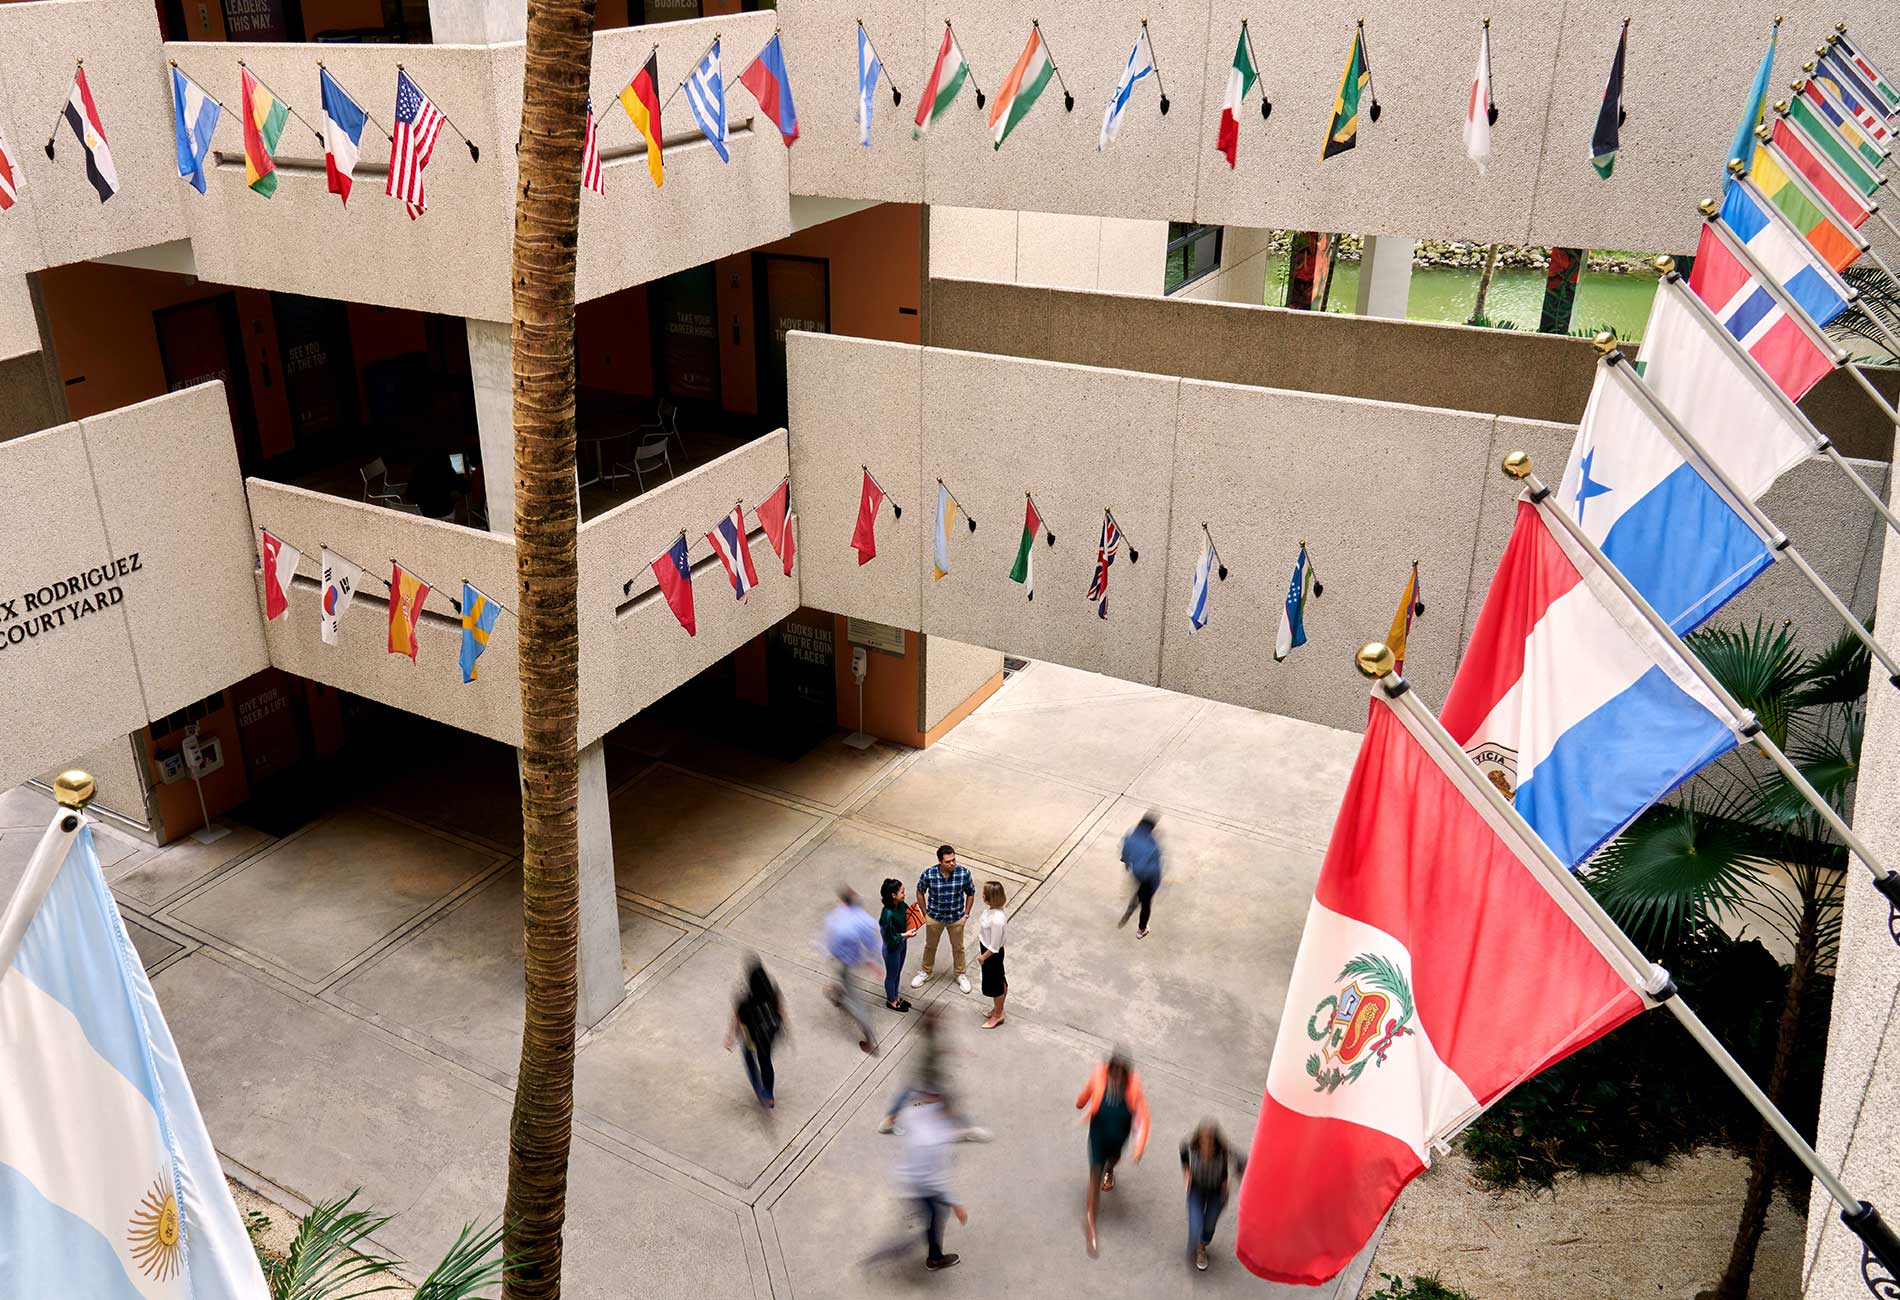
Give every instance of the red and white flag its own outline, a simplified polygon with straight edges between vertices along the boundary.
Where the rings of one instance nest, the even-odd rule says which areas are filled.
[[[386,194],[404,199],[407,215],[414,221],[427,208],[423,173],[431,158],[434,145],[445,121],[444,116],[405,71],[399,68],[397,97],[386,186]]]
[[[1251,1272],[1274,1281],[1312,1286],[1333,1277],[1358,1254],[1406,1184],[1427,1167],[1431,1145],[1447,1140],[1501,1094],[1641,1012],[1648,1003],[1631,985],[1642,980],[1537,862],[1525,834],[1452,775],[1467,757],[1436,741],[1376,690],[1364,739],[1329,845],[1294,967],[1239,1202],[1236,1255]]]
[[[605,195],[604,180],[597,136],[597,123],[592,110],[591,97],[587,100],[582,167],[582,187],[601,195]]]
[[[1487,19],[1481,30],[1480,50],[1468,100],[1464,134],[1464,140],[1467,156],[1477,167],[1481,175],[1485,173],[1491,154],[1492,109],[1491,105],[1489,28]]]
[[[0,134],[0,212],[9,209],[16,203],[18,184],[15,161],[9,150],[4,134]]]
[[[278,539],[266,530],[260,530],[266,618],[272,621],[288,613],[288,594],[301,557],[301,552]]]
[[[793,572],[796,546],[789,510],[789,477],[758,505],[757,516],[769,543],[781,559],[784,574],[788,576]]]
[[[861,566],[876,557],[875,523],[886,496],[866,468],[863,474],[860,506],[850,544],[858,553],[858,561]]]

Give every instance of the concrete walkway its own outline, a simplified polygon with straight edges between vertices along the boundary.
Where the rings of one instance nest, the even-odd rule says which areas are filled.
[[[1246,1147],[1312,882],[1358,739],[1353,735],[1036,663],[929,752],[827,746],[792,766],[658,724],[635,722],[609,740],[626,1000],[582,1041],[565,1288],[571,1297],[675,1296],[842,1300],[916,1291],[974,1297],[1356,1295],[1360,1267],[1322,1293],[1264,1285],[1233,1261],[1231,1208],[1204,1276],[1189,1268],[1176,1145],[1204,1115]],[[518,836],[511,753],[472,741],[372,778],[322,819],[278,840],[245,829],[215,844],[152,850],[102,831],[107,867],[183,1054],[214,1139],[239,1178],[294,1203],[363,1187],[367,1201],[398,1216],[383,1240],[407,1258],[432,1261],[464,1222],[499,1211],[521,1006]],[[969,1111],[996,1140],[958,1148],[955,1181],[971,1223],[948,1231],[962,1266],[933,1276],[890,1178],[902,1142],[874,1130],[906,1067],[916,1016],[876,1011],[882,1053],[866,1058],[826,997],[817,926],[841,880],[872,900],[886,875],[913,882],[946,839],[979,879],[999,879],[1010,893],[1010,1021],[998,1032],[980,1032],[981,996],[959,994],[943,969],[922,995],[946,1003],[957,1080]],[[1155,1114],[1149,1154],[1104,1201],[1101,1259],[1086,1258],[1080,1222],[1087,1156],[1073,1095],[1112,1044],[1132,1053]],[[788,998],[789,1039],[778,1054],[778,1110],[761,1113],[721,1037],[743,959],[758,951]],[[1147,807],[1159,808],[1169,870],[1149,940],[1115,927],[1128,890],[1118,838]],[[19,790],[0,799],[0,879],[13,874],[51,805]],[[902,1253],[864,1262],[902,1234]]]

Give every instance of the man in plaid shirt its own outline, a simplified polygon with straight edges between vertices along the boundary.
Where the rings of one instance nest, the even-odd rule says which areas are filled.
[[[975,889],[971,872],[957,862],[955,849],[948,844],[938,847],[936,864],[924,870],[917,883],[916,895],[924,905],[926,937],[920,972],[910,981],[913,988],[920,987],[931,978],[940,937],[948,928],[955,978],[960,991],[967,994],[971,991],[971,983],[965,972],[964,926],[974,902]]]

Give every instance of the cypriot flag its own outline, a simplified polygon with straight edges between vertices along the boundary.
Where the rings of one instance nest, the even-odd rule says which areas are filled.
[[[0,1273],[7,1295],[105,1300],[268,1300],[266,1286],[155,996],[102,876],[90,829],[80,815],[63,810],[42,840],[0,927],[0,961],[8,941],[20,935],[18,950],[0,973]]]

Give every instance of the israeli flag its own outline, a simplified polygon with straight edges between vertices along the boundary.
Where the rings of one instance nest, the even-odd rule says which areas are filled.
[[[1202,629],[1207,623],[1210,575],[1215,553],[1210,538],[1204,538],[1204,547],[1195,570],[1188,611],[1191,635]]]
[[[858,111],[861,146],[870,147],[873,115],[873,99],[882,71],[881,64],[871,44],[865,29],[860,25],[857,31],[858,43],[859,93]]]
[[[1146,27],[1144,26],[1131,53],[1117,86],[1106,106],[1098,140],[1098,153],[1118,137],[1129,101],[1136,82],[1156,72]]]
[[[685,88],[689,106],[702,133],[725,163],[730,161],[727,139],[727,114],[723,88],[720,41],[715,39],[705,57],[686,80]]]
[[[63,810],[42,840],[0,927],[0,954],[18,936],[18,950],[0,972],[0,1271],[6,1294],[24,1297],[85,1297],[89,1300],[269,1300],[266,1286],[156,999],[104,880],[90,830],[80,815]]]
[[[221,107],[175,65],[172,69],[176,158],[180,177],[186,179],[201,195],[206,193],[207,182],[204,166],[210,147],[214,129],[221,113]]]

